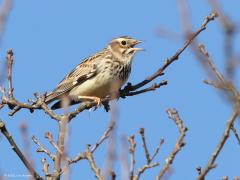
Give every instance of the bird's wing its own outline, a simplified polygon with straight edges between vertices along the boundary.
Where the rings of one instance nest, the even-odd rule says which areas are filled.
[[[83,61],[72,70],[57,86],[51,93],[47,94],[45,102],[48,103],[52,102],[60,96],[67,92],[68,92],[78,85],[95,76],[96,75],[98,70],[95,62],[102,58],[102,53],[98,53],[88,58]]]

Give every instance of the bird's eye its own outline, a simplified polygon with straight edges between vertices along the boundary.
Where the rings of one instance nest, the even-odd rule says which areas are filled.
[[[124,39],[122,42],[121,40],[121,43],[124,47],[127,43]]]

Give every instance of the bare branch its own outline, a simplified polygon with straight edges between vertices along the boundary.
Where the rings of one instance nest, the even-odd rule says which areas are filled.
[[[98,104],[94,101],[87,101],[82,103],[81,103],[78,108],[77,108],[73,111],[67,114],[69,121],[70,123],[71,119],[72,119],[78,115],[78,114],[84,110],[89,109],[97,105]]]
[[[197,178],[197,180],[204,180],[204,178],[209,171],[213,168],[215,167],[215,161],[218,155],[222,149],[225,143],[229,136],[230,130],[234,122],[237,118],[239,114],[239,111],[236,109],[235,109],[232,114],[228,121],[227,122],[226,127],[223,133],[222,137],[219,142],[208,162],[206,166],[201,172]]]
[[[234,128],[234,124],[233,126],[232,124],[231,129],[235,136],[239,145],[240,145],[240,139],[236,129]]]
[[[123,99],[124,98],[127,96],[132,96],[140,94],[151,91],[155,91],[156,89],[161,87],[162,86],[167,85],[167,81],[165,80],[161,80],[163,81],[159,83],[155,83],[149,87],[141,90],[130,92],[126,92],[126,93],[123,91],[122,90],[120,95]]]
[[[8,67],[8,96],[11,101],[13,99],[13,95],[12,80],[12,71],[13,57],[13,53],[12,49],[9,49],[7,52],[6,61],[7,59]]]
[[[113,129],[115,127],[115,123],[112,121],[111,121],[108,128],[105,130],[103,134],[97,142],[93,145],[91,149],[91,153],[93,154],[98,147],[108,138],[110,133]],[[84,153],[79,153],[77,156],[70,160],[69,161],[69,165],[73,163],[75,163],[83,159],[85,159],[85,157]]]
[[[201,44],[200,43],[199,48],[200,52],[204,55],[203,56],[208,63],[212,71],[215,76],[216,80],[211,82],[205,81],[206,82],[211,85],[212,85],[217,88],[224,90],[225,94],[229,97],[231,101],[234,105],[235,106],[233,112],[231,116],[227,122],[225,129],[221,138],[218,144],[204,169],[200,172],[198,177],[196,178],[199,180],[204,180],[205,177],[208,172],[217,166],[214,163],[216,159],[223,147],[229,136],[230,131],[233,126],[234,121],[236,120],[239,114],[239,93],[235,88],[233,84],[229,81],[226,81],[224,77],[217,69],[214,63],[210,58],[209,53],[205,50],[205,46]]]
[[[115,126],[115,122],[113,121],[111,121],[109,127],[105,130],[103,134],[100,138],[93,146],[91,149],[91,153],[94,153],[96,149],[97,149],[100,144],[108,138],[110,133],[113,129]]]
[[[218,71],[213,61],[210,59],[209,54],[206,50],[204,44],[199,44],[199,46],[198,46],[200,51],[205,57],[205,58],[212,70],[215,74],[217,79],[222,83],[226,82],[225,81],[223,75],[219,72]]]
[[[155,152],[154,152],[152,157],[151,157],[147,148],[145,137],[144,130],[144,128],[140,128],[139,132],[141,136],[142,142],[142,146],[144,150],[145,156],[147,161],[147,165],[149,165],[158,153],[161,146],[164,142],[164,141],[162,138],[160,141],[156,149],[155,148]]]
[[[16,144],[12,137],[7,130],[5,125],[3,121],[1,119],[0,122],[0,129],[3,134],[7,139],[11,146],[11,147],[13,150],[18,156],[21,160],[32,176],[36,179],[43,179],[33,168],[29,161],[26,158]]]
[[[34,142],[38,147],[36,150],[36,152],[42,152],[46,154],[54,161],[56,157],[41,144],[40,144],[36,138],[34,137],[36,136],[32,136],[33,143]]]
[[[210,85],[212,85],[216,88],[220,88],[219,89],[225,90],[225,92],[229,95],[231,100],[236,101],[234,102],[238,101],[238,98],[239,94],[237,90],[236,90],[234,86],[230,81],[226,81],[222,74],[218,71],[213,61],[210,57],[208,52],[206,50],[204,45],[202,44],[200,44],[199,47],[200,52],[203,54],[205,59],[208,63],[212,71],[215,76],[217,82],[212,82],[206,81],[204,82]]]
[[[156,178],[156,179],[160,180],[163,176],[168,170],[178,152],[180,151],[185,144],[184,141],[185,134],[187,130],[187,128],[183,126],[183,123],[179,116],[178,112],[174,109],[173,110],[169,109],[166,110],[166,111],[169,117],[177,126],[180,134],[174,147],[174,148],[165,161],[165,163],[163,167],[158,174]]]
[[[46,132],[45,134],[45,138],[48,139],[48,140],[53,147],[60,153],[63,154],[63,153],[56,143],[54,141],[51,133],[50,132]]]
[[[88,145],[87,145],[85,153],[86,153],[86,158],[88,161],[92,170],[94,173],[95,177],[99,180],[103,180],[103,176],[102,178],[101,173],[99,167],[98,169],[95,163],[94,159]]]
[[[98,180],[102,180],[104,179],[101,174],[99,167],[98,169],[97,167],[94,160],[93,155],[92,149],[91,151],[90,149],[90,145],[86,145],[86,150],[83,152],[79,154],[73,159],[72,160],[68,159],[68,166],[73,163],[75,163],[83,159],[88,160],[88,161],[93,172],[95,176]],[[111,175],[111,179],[115,180],[116,175],[112,170]],[[65,167],[63,167],[61,172],[59,173],[62,174],[64,172],[67,167],[66,165]],[[94,151],[96,150],[95,148]]]
[[[48,169],[49,165],[44,157],[41,161],[43,165],[43,171],[45,175],[46,178],[46,180],[49,175],[50,177],[49,170]]]
[[[192,34],[190,38],[186,40],[182,47],[177,50],[177,51],[172,57],[168,58],[165,60],[163,65],[154,73],[141,82],[134,85],[129,84],[122,89],[120,93],[127,94],[128,91],[129,92],[134,91],[144,86],[158,77],[163,75],[166,68],[175,61],[178,60],[179,57],[182,53],[192,42],[202,31],[206,29],[206,25],[211,21],[212,21],[217,17],[217,13],[213,12],[208,16],[206,16],[202,24],[198,30]]]
[[[151,158],[151,161],[155,158],[158,153],[161,146],[164,142],[164,139],[160,139],[159,143],[156,149]]]
[[[138,180],[140,177],[145,171],[145,170],[158,166],[159,164],[160,163],[156,162],[151,164],[146,164],[141,168],[139,168],[136,174],[133,178],[133,180]]]
[[[144,130],[144,128],[140,128],[139,132],[141,136],[143,149],[144,149],[145,155],[147,162],[148,165],[151,161],[151,158],[147,148],[145,137]]]
[[[145,138],[144,128],[140,128],[139,132],[141,137],[142,143],[142,147],[143,147],[146,160],[146,164],[139,168],[138,169],[135,175],[134,174],[135,156],[134,158],[136,144],[134,140],[134,136],[130,136],[128,139],[128,140],[130,144],[129,150],[130,156],[130,175],[129,179],[138,180],[140,177],[145,171],[145,170],[158,166],[159,164],[158,162],[152,163],[151,163],[152,161],[158,153],[159,149],[163,142],[163,140],[161,140],[152,157],[150,155],[147,146]]]

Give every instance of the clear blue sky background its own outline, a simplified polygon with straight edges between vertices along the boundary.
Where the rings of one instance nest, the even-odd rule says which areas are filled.
[[[113,1],[109,0],[99,1],[59,1],[55,0],[49,1],[45,0],[39,1],[22,0],[13,2],[13,7],[6,25],[6,30],[2,41],[0,55],[3,62],[7,48],[13,48],[15,55],[13,79],[15,97],[23,102],[32,97],[34,92],[43,92],[52,90],[59,81],[77,64],[85,57],[105,47],[108,41],[117,36],[128,35],[138,39],[145,40],[142,46],[147,50],[138,54],[134,59],[133,69],[129,82],[137,83],[152,73],[162,64],[164,59],[171,56],[183,43],[179,12],[176,1],[161,1],[157,0],[145,1],[129,0]],[[181,55],[180,60],[168,67],[165,75],[155,81],[168,80],[169,84],[156,91],[118,100],[119,110],[119,116],[117,126],[117,152],[120,148],[120,136],[136,134],[141,127],[145,128],[147,141],[151,154],[161,138],[165,138],[165,142],[156,159],[161,165],[148,171],[142,177],[142,179],[153,179],[158,172],[175,143],[178,136],[178,131],[174,123],[169,120],[165,112],[166,108],[176,108],[189,130],[185,139],[186,145],[176,158],[172,167],[172,174],[170,179],[194,179],[197,175],[196,166],[205,166],[218,141],[222,134],[227,120],[231,113],[231,107],[211,88],[202,83],[206,76],[196,60],[188,49]],[[82,113],[70,123],[69,156],[73,158],[75,154],[84,150],[86,144],[94,144],[107,127],[110,115],[101,108],[93,112],[86,111]],[[55,139],[58,127],[56,122],[50,119],[41,110],[31,114],[24,109],[13,117],[7,117],[8,109],[0,110],[0,116],[5,122],[9,131],[20,147],[23,148],[22,139],[19,126],[22,122],[27,122],[29,138],[34,135],[44,144],[52,150],[44,138],[44,133],[48,131],[52,132]],[[239,163],[240,159],[239,152],[240,148],[232,134],[217,160],[217,168],[211,171],[206,178],[211,180],[220,179],[227,174],[230,178],[236,176],[240,177]],[[199,36],[199,40],[205,44],[220,70],[223,70],[223,35],[219,23],[216,21],[209,24],[206,30]],[[28,174],[22,163],[11,149],[5,138],[0,135],[0,174]],[[205,16],[209,14],[211,10],[206,1],[199,0],[189,2],[190,17],[195,29],[199,27]],[[71,166],[71,179],[95,179],[86,160]],[[239,22],[239,12],[240,2],[234,1],[221,1],[222,5],[229,16],[235,21]],[[30,152],[36,168],[41,173],[42,167],[40,161],[45,155],[35,153],[35,146],[30,140]],[[98,167],[103,168],[106,151],[106,142],[94,154]],[[174,40],[168,39],[157,36],[156,31],[160,26],[180,36]],[[137,138],[136,167],[143,166],[145,160],[139,136]],[[117,179],[121,179],[118,152],[115,168],[117,175]],[[234,42],[239,45],[239,35]],[[235,125],[239,130],[239,124]]]

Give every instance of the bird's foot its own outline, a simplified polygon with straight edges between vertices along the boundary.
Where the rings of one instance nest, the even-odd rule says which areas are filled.
[[[96,102],[96,106],[98,107],[101,106],[102,102],[101,103],[101,98],[94,96],[78,96],[79,99],[94,100],[92,101]]]

